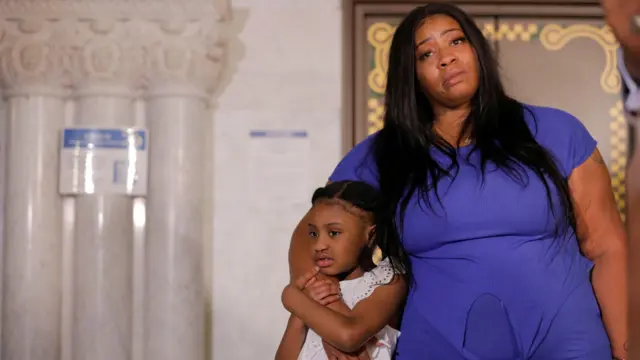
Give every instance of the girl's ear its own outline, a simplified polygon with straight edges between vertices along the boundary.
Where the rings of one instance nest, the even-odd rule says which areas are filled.
[[[368,241],[367,245],[370,249],[371,248],[375,247],[376,229],[376,226],[374,225],[370,225],[367,230],[368,236]]]

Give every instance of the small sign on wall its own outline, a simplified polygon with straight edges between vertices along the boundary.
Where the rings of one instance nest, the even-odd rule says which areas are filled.
[[[99,194],[118,194],[136,196],[145,196],[147,192],[148,152],[148,134],[146,129],[136,128],[64,128],[61,145],[59,188],[61,194],[66,195]]]

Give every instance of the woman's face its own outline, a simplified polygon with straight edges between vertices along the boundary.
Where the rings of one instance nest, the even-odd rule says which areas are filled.
[[[477,58],[475,52],[458,23],[451,17],[444,15],[434,15],[425,19],[421,26],[416,30],[415,37],[416,75],[424,92],[434,108],[456,108],[468,104],[478,89],[478,71]]]

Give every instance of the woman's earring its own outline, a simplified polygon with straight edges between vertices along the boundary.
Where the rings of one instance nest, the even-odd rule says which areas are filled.
[[[377,246],[373,249],[372,261],[376,267],[382,259],[382,253],[381,249]]]
[[[369,240],[368,247],[372,249],[372,260],[373,264],[377,266],[378,264],[382,259],[382,252],[379,246],[375,245],[376,230],[374,226],[369,232],[368,236]]]

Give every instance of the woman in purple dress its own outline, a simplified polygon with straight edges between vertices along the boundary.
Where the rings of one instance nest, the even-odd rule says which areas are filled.
[[[383,206],[390,221],[376,230],[398,235],[404,248],[381,245],[381,251],[393,261],[408,265],[410,289],[403,315],[397,352],[397,360],[569,360],[603,360],[626,357],[627,322],[626,237],[615,204],[607,169],[592,137],[578,119],[561,110],[523,104],[506,95],[491,47],[471,18],[456,6],[434,2],[413,10],[397,28],[390,49],[383,129],[357,145],[339,164],[329,180],[362,180],[377,186],[384,196]],[[303,238],[294,234],[290,256],[293,275],[312,267]]]

